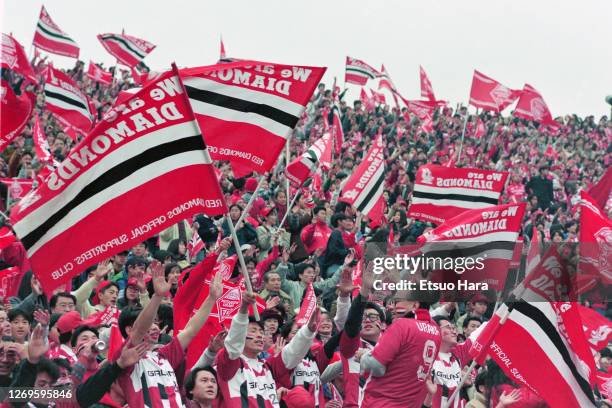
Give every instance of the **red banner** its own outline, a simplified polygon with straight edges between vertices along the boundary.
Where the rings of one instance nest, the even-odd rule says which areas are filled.
[[[515,101],[520,96],[521,91],[508,88],[491,78],[475,70],[474,72],[470,94],[470,104],[485,110],[500,112]]]
[[[59,28],[51,18],[44,7],[42,6],[33,42],[34,46],[54,54],[75,58],[79,58],[79,47],[68,35]]]
[[[93,116],[90,107],[89,97],[84,93],[69,75],[48,65],[44,89],[45,93],[45,108],[54,114],[58,119],[63,124],[85,134],[90,130],[93,122]]]
[[[15,40],[12,36],[2,33],[2,46],[0,62],[0,66],[3,68],[9,69],[25,77],[33,83],[39,83],[35,73],[30,64],[26,54],[22,45]]]
[[[317,301],[313,286],[309,284],[304,297],[298,314],[295,319],[296,324],[299,326],[306,324],[312,315],[315,310],[317,305]]]
[[[180,72],[185,83],[192,107],[207,142],[211,157],[216,160],[228,160],[233,164],[235,177],[240,177],[252,171],[262,174],[273,167],[289,136],[300,118],[315,89],[325,72],[325,68],[286,65],[249,61],[240,61],[231,63],[185,69]]]
[[[6,185],[8,189],[9,195],[13,201],[18,201],[31,191],[33,186],[34,180],[32,179],[5,178],[0,178],[0,182]]]
[[[95,81],[103,83],[107,85],[111,85],[113,78],[113,74],[104,70],[94,63],[90,61],[87,74],[88,77]]]
[[[584,331],[585,337],[591,348],[595,351],[599,351],[608,346],[609,342],[612,338],[612,324],[609,319],[608,319],[592,309],[579,305],[579,311]]]
[[[33,104],[27,94],[16,96],[11,86],[4,79],[0,79],[0,86],[0,152],[4,150],[16,137],[20,135],[22,131],[27,124],[33,111]]]
[[[96,36],[106,50],[117,59],[118,62],[129,67],[137,66],[156,46],[153,44],[138,38],[124,34],[117,34],[108,33]]]
[[[72,154],[46,178],[44,183],[21,200],[11,212],[11,221],[17,234],[27,250],[34,272],[40,280],[45,291],[49,292],[86,268],[147,238],[194,214],[220,215],[228,211],[202,137],[177,74],[170,74],[149,85],[125,104],[112,108],[92,132],[75,147]]]
[[[467,210],[486,208],[497,204],[509,173],[477,169],[448,167],[429,164],[419,167],[417,173],[411,202],[407,216],[439,224]]]

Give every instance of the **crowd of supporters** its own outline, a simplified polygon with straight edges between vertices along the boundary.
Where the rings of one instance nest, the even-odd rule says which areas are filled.
[[[6,406],[191,407],[404,407],[439,406],[454,392],[470,362],[470,337],[491,317],[495,300],[480,293],[463,302],[423,302],[404,292],[372,294],[372,277],[366,272],[356,288],[351,273],[362,254],[361,241],[387,242],[392,228],[395,246],[411,243],[434,225],[406,217],[416,172],[422,164],[434,163],[511,172],[501,202],[527,202],[522,232],[526,242],[577,242],[579,223],[575,209],[580,193],[598,181],[610,164],[611,119],[569,115],[557,119],[561,126],[558,135],[543,131],[537,124],[505,114],[480,113],[487,134],[473,139],[477,116],[469,115],[462,147],[461,140],[467,108],[446,106],[437,110],[433,119],[434,132],[422,132],[420,121],[405,109],[381,104],[369,110],[359,101],[350,102],[340,99],[340,113],[344,135],[342,154],[333,158],[332,168],[289,206],[297,191],[287,187],[283,157],[258,188],[259,175],[235,179],[229,163],[218,163],[220,184],[226,196],[231,222],[238,221],[256,189],[256,198],[236,231],[254,291],[266,304],[258,322],[248,310],[256,305],[256,297],[243,292],[240,307],[229,324],[194,352],[200,357],[192,368],[185,362],[190,344],[204,326],[223,289],[220,274],[211,274],[212,266],[234,253],[227,219],[197,215],[85,271],[47,298],[33,273],[25,272],[17,296],[5,300],[0,313],[0,386],[71,391],[72,401],[7,402]],[[374,227],[366,217],[338,199],[344,181],[352,174],[378,133],[385,139],[387,224]],[[543,407],[548,405],[528,388],[514,382],[491,360],[469,373],[455,403],[457,407]],[[290,139],[290,155],[293,160],[324,134],[334,93],[321,84]],[[76,143],[75,137],[45,110],[42,86],[23,83],[23,78],[5,70],[2,74],[18,93],[32,90],[36,95],[36,108],[53,156],[61,163]],[[36,178],[43,166],[34,153],[32,134],[33,120],[0,156],[0,177]],[[68,73],[93,101],[98,121],[112,105],[120,91],[134,87],[129,71],[121,71],[110,87],[85,76],[83,63],[79,62]],[[199,277],[208,272],[211,281],[207,299],[188,317],[181,331],[174,330],[175,298],[188,281]],[[24,249],[17,243],[1,252],[2,263],[29,270]],[[307,321],[299,324],[296,318],[311,282],[320,306]],[[586,295],[590,307],[609,317],[606,288],[599,287]],[[117,342],[110,324],[100,315],[116,306],[119,310],[117,325],[123,341]],[[595,356],[598,369],[607,372],[612,358],[612,351],[605,349]],[[206,246],[195,256],[190,256],[188,248],[195,230]],[[39,74],[47,61],[38,57],[31,65]],[[241,274],[238,262],[229,280],[239,281]],[[5,187],[0,193],[4,205],[8,193]],[[110,343],[123,345],[109,352]],[[597,402],[608,407],[604,395]],[[539,236],[531,236],[535,225]]]

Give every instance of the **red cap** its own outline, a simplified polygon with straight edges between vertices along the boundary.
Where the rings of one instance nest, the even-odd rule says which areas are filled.
[[[316,405],[313,397],[304,387],[298,386],[290,390],[283,398],[283,400],[288,408],[310,408]]]
[[[71,311],[62,315],[58,320],[56,326],[59,333],[62,334],[71,332],[79,326],[83,324],[80,314],[76,311]]]
[[[126,287],[133,286],[138,286],[136,278],[129,278],[127,282],[127,283]]]

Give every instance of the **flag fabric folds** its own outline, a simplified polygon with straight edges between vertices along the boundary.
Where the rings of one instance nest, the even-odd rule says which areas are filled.
[[[233,164],[235,177],[241,177],[252,171],[262,174],[273,167],[287,140],[303,113],[317,85],[325,72],[325,68],[286,65],[249,61],[241,61],[204,67],[182,69],[181,75],[186,87],[190,102],[208,145],[211,156],[214,160],[228,160]]]
[[[3,33],[2,36],[2,48],[0,62],[0,66],[3,68],[9,69],[27,78],[31,83],[37,83],[38,80],[34,71],[29,62],[29,60],[22,45],[11,36]]]
[[[47,68],[44,90],[45,96],[45,105],[46,109],[53,113],[64,126],[68,126],[73,128],[82,134],[86,134],[91,128],[93,121],[93,116],[90,110],[89,100],[86,94],[82,92],[76,83],[66,74],[50,65]]]
[[[345,79],[345,83],[349,83],[362,86],[366,84],[368,80],[377,78],[380,74],[377,70],[363,61],[346,56]]]
[[[123,105],[114,107],[86,138],[75,147],[58,169],[54,170],[39,187],[29,193],[11,210],[11,222],[26,250],[34,271],[47,294],[88,267],[196,213],[219,215],[228,211],[202,136],[190,108],[178,76],[171,72],[158,81],[151,83]]]
[[[27,124],[33,111],[33,103],[26,93],[17,96],[10,85],[5,79],[0,79],[0,104],[1,108],[0,123],[0,152],[4,150],[23,130]]]
[[[341,193],[340,200],[349,203],[359,211],[366,215],[370,214],[372,210],[382,196],[384,190],[385,168],[384,150],[385,146],[382,135],[378,135],[371,147],[356,170],[348,180],[345,185]]]
[[[107,85],[111,85],[113,78],[113,74],[102,69],[98,65],[91,61],[90,61],[87,74],[88,77],[93,80]]]
[[[520,96],[521,91],[508,88],[495,80],[475,70],[472,81],[469,104],[484,110],[500,112],[515,101]]]
[[[561,126],[554,120],[548,107],[540,93],[535,88],[528,84],[525,84],[515,109],[514,112],[514,116],[529,120],[535,121],[543,125],[551,127],[553,130],[557,129]]]
[[[286,166],[285,174],[294,187],[301,187],[308,178],[314,175],[314,173],[319,165],[325,157],[331,158],[332,142],[331,134],[326,133],[319,139],[305,152]]]
[[[38,48],[54,54],[75,58],[78,58],[80,49],[76,42],[58,27],[49,15],[44,6],[42,6],[33,41],[33,45]]]
[[[142,39],[125,34],[117,34],[107,33],[105,34],[99,34],[97,38],[108,52],[116,58],[119,63],[129,67],[134,67],[144,60],[144,59],[156,46],[153,44]]]
[[[509,173],[467,168],[446,167],[430,164],[419,167],[417,172],[412,199],[407,216],[440,224],[464,211],[474,209],[481,209],[498,204],[500,196]]]

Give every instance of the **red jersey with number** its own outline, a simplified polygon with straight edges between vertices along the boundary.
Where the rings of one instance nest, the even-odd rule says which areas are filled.
[[[429,376],[438,352],[441,340],[439,328],[435,322],[431,320],[428,315],[418,319],[402,318],[396,319],[393,323],[385,332],[371,353],[374,358],[386,368],[385,376],[377,377],[371,376],[365,387],[364,398],[361,407],[374,408],[396,408],[417,407],[421,406],[427,394],[425,382]]]
[[[175,372],[184,360],[184,352],[178,339],[174,337],[171,342],[154,351],[150,351],[132,367],[128,368],[118,377],[117,381],[122,390],[127,404],[131,407],[156,408],[179,408],[183,407]]]
[[[221,399],[220,408],[279,408],[275,378],[282,375],[286,375],[288,370],[284,366],[281,355],[270,357],[267,361],[249,358],[243,355],[234,360],[230,360],[227,350],[223,349],[217,354],[216,363],[217,377]]]

